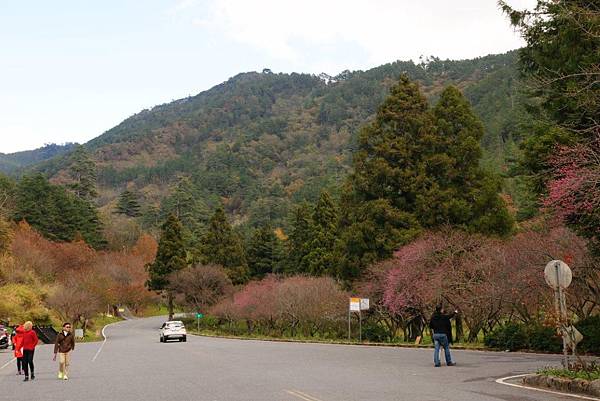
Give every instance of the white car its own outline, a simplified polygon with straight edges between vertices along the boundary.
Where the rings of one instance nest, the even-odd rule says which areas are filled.
[[[160,331],[160,342],[167,342],[168,340],[177,339],[181,342],[186,342],[187,333],[185,328],[183,322],[179,321],[167,321],[161,326]]]

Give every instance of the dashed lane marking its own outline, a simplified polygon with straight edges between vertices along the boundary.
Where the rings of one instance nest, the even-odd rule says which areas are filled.
[[[293,395],[303,400],[308,401],[323,401],[313,396],[297,390],[285,390],[288,394]]]
[[[0,371],[1,370],[8,366],[16,360],[16,359],[14,356],[13,358],[0,367]]]

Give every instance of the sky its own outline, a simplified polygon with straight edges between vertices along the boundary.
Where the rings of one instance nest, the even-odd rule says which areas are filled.
[[[241,72],[270,69],[274,72],[338,73],[344,70],[368,69],[385,63],[433,55],[441,58],[462,59],[503,52],[520,47],[524,43],[499,10],[495,0],[135,0],[38,0],[22,1],[0,0],[0,152],[7,153],[36,148],[48,143],[85,142],[99,135],[139,111],[206,90]],[[508,0],[509,4],[517,8],[531,8],[536,0]]]

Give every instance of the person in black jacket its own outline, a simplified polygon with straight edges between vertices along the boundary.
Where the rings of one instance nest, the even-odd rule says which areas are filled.
[[[449,315],[445,315],[441,305],[437,305],[430,321],[430,328],[432,332],[435,349],[434,350],[434,367],[440,367],[440,360],[439,355],[440,347],[444,348],[445,359],[447,366],[454,366],[455,364],[452,360],[450,352],[449,345],[452,341],[452,331],[450,319],[454,317],[457,311]]]

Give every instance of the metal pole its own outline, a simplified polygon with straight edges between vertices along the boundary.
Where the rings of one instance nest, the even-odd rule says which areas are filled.
[[[352,339],[351,338],[351,312],[349,308],[348,319],[348,340]]]
[[[569,367],[569,360],[568,355],[566,333],[565,329],[566,311],[562,308],[564,308],[564,295],[562,291],[560,280],[559,269],[559,265],[558,261],[555,265],[556,282],[558,287],[555,293],[555,306],[558,314],[559,324],[559,329],[560,329],[563,342],[563,367],[567,370]]]
[[[359,342],[362,342],[362,314],[360,308],[359,311]]]

